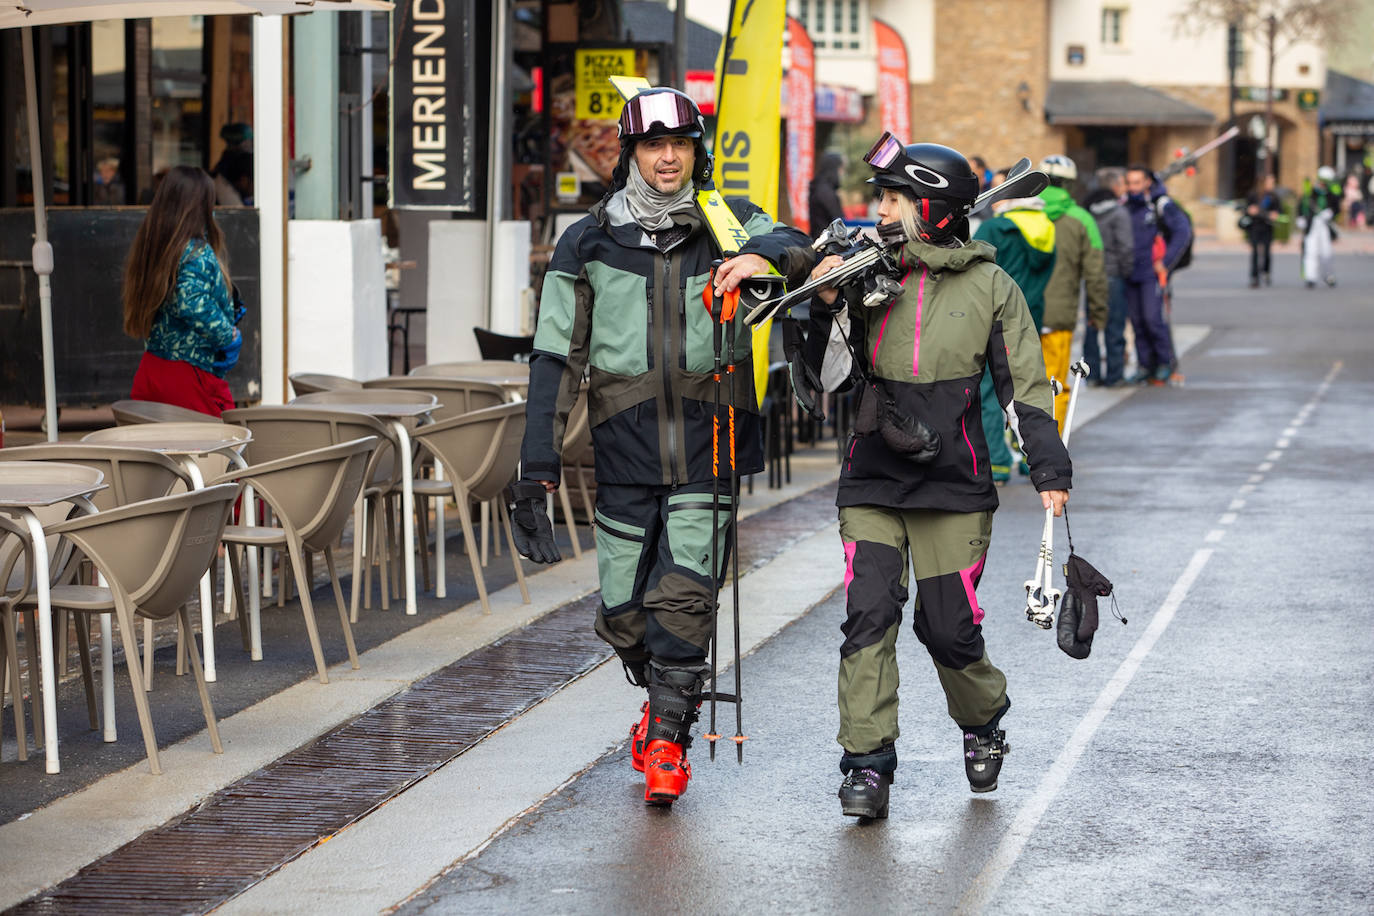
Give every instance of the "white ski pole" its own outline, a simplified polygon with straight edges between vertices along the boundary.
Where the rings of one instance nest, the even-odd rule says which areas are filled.
[[[1063,592],[1053,585],[1053,528],[1054,512],[1052,507],[1045,509],[1045,518],[1034,577],[1025,583],[1027,594],[1026,618],[1043,629],[1050,629],[1053,624],[1053,616]],[[1062,440],[1067,448],[1078,396],[1083,379],[1089,374],[1088,365],[1080,359],[1069,368],[1074,377],[1066,414]],[[1056,379],[1051,379],[1052,390],[1056,395],[1063,389]]]

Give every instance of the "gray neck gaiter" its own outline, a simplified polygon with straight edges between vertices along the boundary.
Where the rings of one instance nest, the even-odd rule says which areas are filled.
[[[631,161],[627,170],[626,200],[630,215],[639,226],[648,231],[657,231],[665,229],[672,225],[674,215],[691,211],[694,206],[695,186],[690,180],[676,193],[663,193],[652,187],[642,176],[635,161]]]

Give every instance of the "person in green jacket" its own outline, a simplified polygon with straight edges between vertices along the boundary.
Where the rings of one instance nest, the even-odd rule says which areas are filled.
[[[984,613],[977,596],[998,503],[980,423],[979,380],[987,369],[995,385],[991,397],[1013,420],[1026,445],[1039,504],[1061,513],[1071,485],[1072,463],[1056,429],[1035,326],[1018,285],[995,262],[991,246],[968,238],[967,215],[980,185],[963,155],[933,142],[903,145],[887,133],[864,159],[873,167],[881,224],[890,231],[900,224],[900,293],[892,300],[869,306],[861,280],[821,290],[811,302],[808,365],[834,391],[854,384],[861,390],[854,432],[847,443],[836,497],[845,562],[846,611],[838,674],[841,813],[849,817],[887,817],[890,786],[898,763],[898,664],[896,645],[911,579],[915,579],[914,631],[934,663],[949,715],[962,731],[965,774],[972,792],[994,791],[1007,746],[1001,722],[1010,705],[1006,678],[987,654],[981,625]],[[905,421],[932,433],[920,449],[891,427]],[[837,267],[842,258],[831,254],[811,272],[814,279]],[[842,329],[849,344],[835,351],[823,344]],[[864,424],[876,398],[887,419]]]
[[[1039,195],[1045,203],[1045,214],[1055,225],[1055,265],[1044,292],[1045,309],[1041,329],[1041,341],[1047,372],[1064,385],[1055,399],[1055,419],[1062,434],[1070,393],[1068,379],[1073,333],[1077,323],[1081,290],[1086,290],[1091,333],[1105,327],[1108,309],[1107,298],[1108,290],[1101,235],[1093,217],[1073,200],[1069,192],[1078,175],[1073,159],[1060,155],[1051,155],[1041,162],[1040,169],[1049,176],[1050,185]]]
[[[1045,304],[1044,294],[1055,265],[1056,226],[1045,214],[1045,202],[1039,198],[1022,198],[1003,201],[994,205],[995,217],[980,226],[974,238],[991,244],[996,250],[996,262],[1020,287],[1030,312],[1032,327],[1043,328]],[[1006,417],[994,394],[993,379],[985,372],[980,385],[982,409],[982,424],[989,449],[992,475],[995,482],[1004,484],[1010,477],[1012,454],[1006,442]]]

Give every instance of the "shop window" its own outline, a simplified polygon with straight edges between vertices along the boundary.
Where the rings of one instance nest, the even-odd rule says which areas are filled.
[[[150,81],[153,172],[155,177],[171,167],[179,165],[204,166],[207,142],[204,112],[204,20],[201,16],[156,18],[152,20]]]
[[[91,203],[98,205],[120,205],[128,203],[126,170],[129,164],[124,162],[126,105],[125,90],[125,23],[121,20],[109,20],[91,23],[92,130],[91,138],[94,173],[92,180]]]

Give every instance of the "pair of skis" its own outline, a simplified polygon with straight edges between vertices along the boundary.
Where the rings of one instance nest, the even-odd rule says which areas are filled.
[[[1063,593],[1053,583],[1053,532],[1054,510],[1052,506],[1045,510],[1045,519],[1033,577],[1024,583],[1027,599],[1026,618],[1043,629],[1049,630],[1053,625],[1054,614]],[[1075,409],[1082,382],[1089,374],[1089,369],[1085,361],[1081,359],[1070,366],[1070,372],[1074,377],[1065,419],[1062,441],[1067,448],[1069,441]],[[1057,396],[1062,390],[1062,384],[1056,379],[1051,379],[1052,393]]]
[[[720,694],[717,689],[718,600],[712,610],[709,706],[709,730],[704,736],[709,745],[711,761],[715,759],[716,743],[723,736],[717,733],[717,701],[732,702],[735,706],[736,732],[732,739],[736,743],[738,763],[743,763],[743,742],[747,739],[742,730],[742,714],[738,540],[738,512],[739,480],[736,459],[735,411],[736,395],[736,367],[735,363],[736,317],[741,296],[739,289],[720,295],[714,294],[716,273],[723,261],[717,260],[713,265],[703,297],[713,328],[713,374],[714,396],[712,424],[712,537],[710,554],[713,600],[718,596],[719,578],[724,569],[719,557],[720,533],[720,456],[722,371],[728,379],[727,428],[730,494],[728,538],[731,566],[734,645],[734,695]],[[728,351],[728,357],[723,358],[722,349]]]

